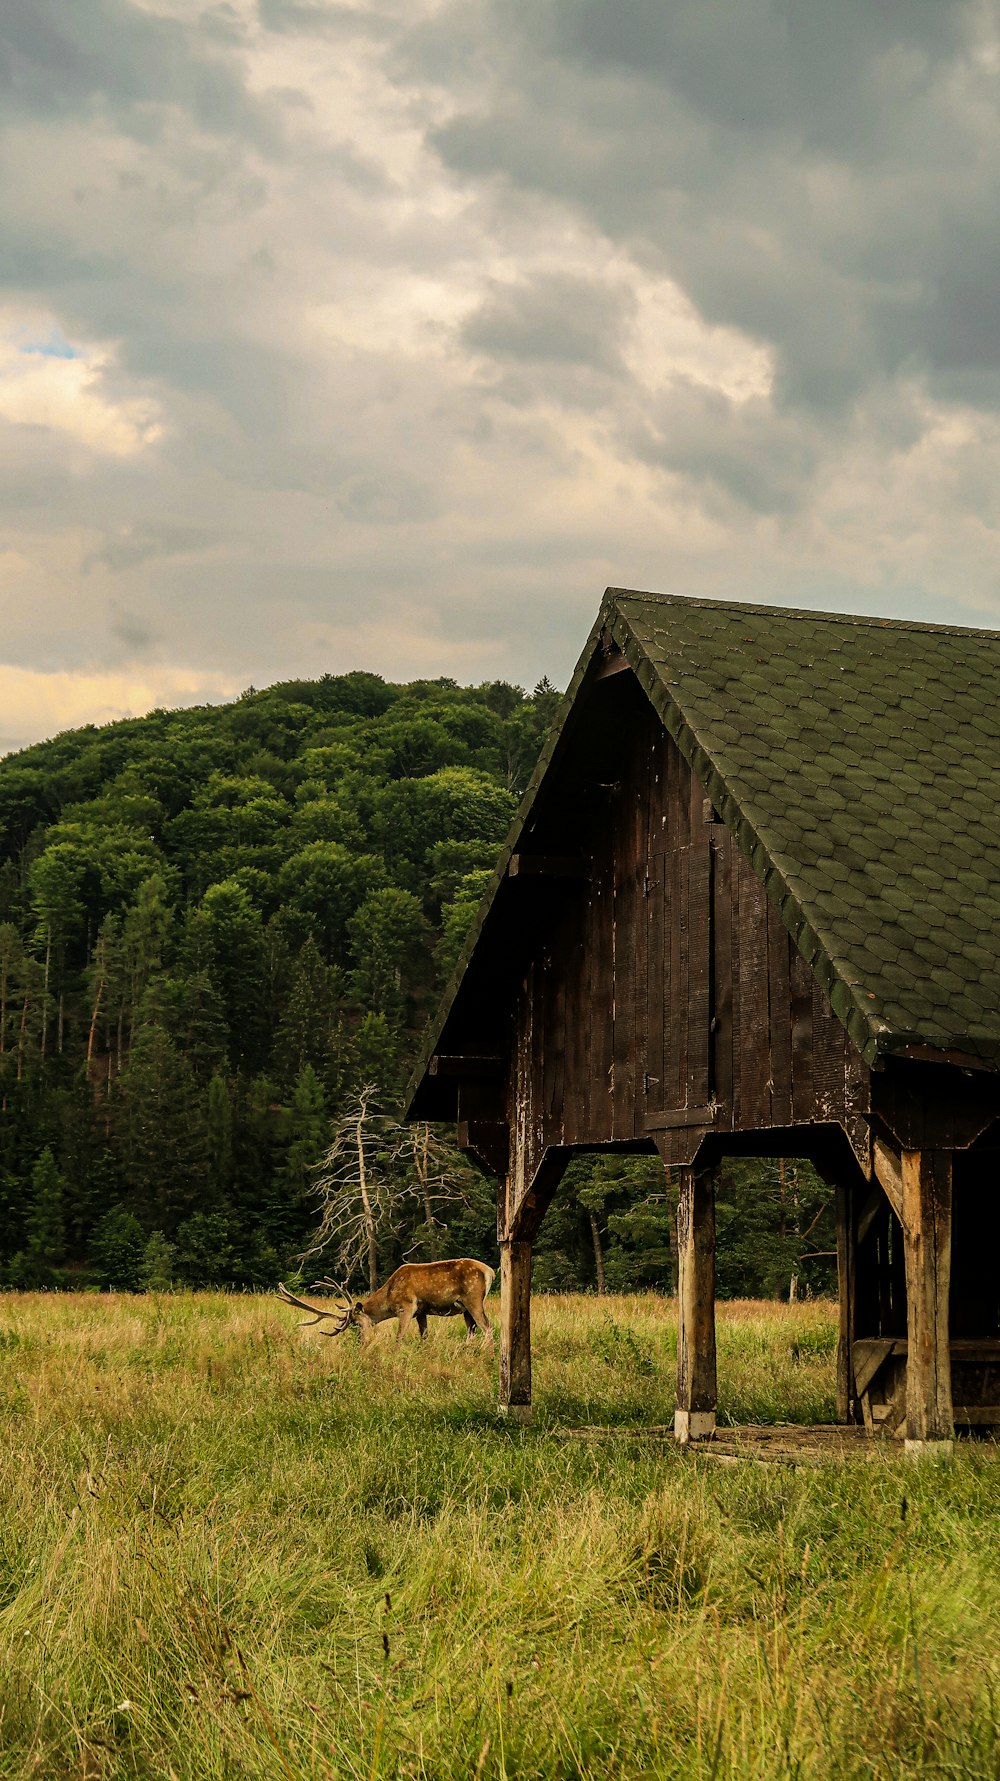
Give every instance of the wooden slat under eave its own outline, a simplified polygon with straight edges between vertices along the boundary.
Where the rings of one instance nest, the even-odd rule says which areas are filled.
[[[741,850],[738,855],[740,926],[740,968],[738,989],[741,1012],[742,1043],[740,1057],[740,1116],[743,1128],[766,1126],[770,1120],[766,897],[762,888]]]
[[[703,834],[689,849],[688,878],[689,922],[688,1045],[687,1075],[682,1105],[702,1108],[709,1100],[710,1014],[710,926],[711,858],[707,834]]]
[[[779,911],[768,897],[765,902],[766,910],[768,946],[769,1043],[772,1123],[777,1127],[790,1125],[792,1114],[791,1081],[791,1033],[789,1017],[789,937]]]
[[[733,841],[728,831],[721,831],[714,841],[715,857],[713,877],[714,943],[714,1005],[715,1031],[713,1036],[715,1096],[727,1127],[733,1126],[733,931],[732,880]]]
[[[812,1002],[813,980],[811,970],[796,947],[790,953],[792,1114],[794,1122],[807,1122],[812,1118],[814,1106],[812,1063]]]
[[[634,832],[634,784],[631,774],[621,787],[615,812],[612,880],[613,1035],[612,1042],[613,1074],[612,1135],[617,1141],[631,1137],[633,1119],[632,1095],[634,1052],[633,1002],[635,966],[634,886],[632,872]]]

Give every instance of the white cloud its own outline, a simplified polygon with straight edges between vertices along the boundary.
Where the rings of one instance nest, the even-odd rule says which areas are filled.
[[[101,724],[146,713],[152,709],[210,702],[235,696],[241,689],[231,677],[216,673],[195,673],[186,668],[160,667],[141,675],[91,670],[72,672],[44,672],[0,663],[0,750],[7,751],[56,732],[85,723]]]
[[[114,357],[108,349],[71,345],[50,317],[0,313],[0,418],[16,426],[43,428],[85,447],[99,455],[127,459],[162,438],[163,430],[157,405],[144,398],[115,399],[105,388],[106,375]]]

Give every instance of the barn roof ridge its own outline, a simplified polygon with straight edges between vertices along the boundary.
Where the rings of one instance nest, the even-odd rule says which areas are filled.
[[[785,619],[945,635],[1000,640],[1000,630],[974,625],[960,625],[878,615],[852,614],[826,610],[786,606],[738,600],[726,600],[609,586],[605,591],[604,604],[617,599],[646,602],[660,607],[671,604],[690,609],[707,609],[733,613],[748,612]]]
[[[410,1099],[433,1053],[581,688],[609,633],[743,851],[865,1062],[914,1045],[979,1057],[992,1068],[1000,1064],[1000,962],[1000,703],[977,692],[1000,675],[1000,631],[701,599],[609,587],[432,1024],[408,1094]],[[890,661],[866,639],[870,629],[898,645]],[[949,922],[961,945],[949,947],[942,938]]]

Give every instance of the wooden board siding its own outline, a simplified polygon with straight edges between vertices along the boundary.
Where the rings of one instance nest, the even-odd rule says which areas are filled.
[[[532,905],[531,957],[518,997],[513,1038],[510,1111],[520,1193],[547,1146],[656,1143],[668,1160],[684,1161],[703,1130],[729,1134],[834,1121],[850,1126],[859,1150],[865,1141],[869,1074],[731,833],[715,817],[702,787],[642,695],[623,699],[618,680],[619,724],[628,730],[610,778],[590,787],[585,798],[572,782],[563,786],[565,805],[577,814],[576,844],[590,863],[590,878],[576,890]]]

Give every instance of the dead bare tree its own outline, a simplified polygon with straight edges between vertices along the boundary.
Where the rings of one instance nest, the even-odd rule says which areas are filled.
[[[447,1233],[447,1222],[438,1214],[456,1205],[466,1203],[470,1192],[477,1180],[476,1170],[454,1144],[440,1137],[426,1121],[408,1128],[407,1164],[412,1167],[417,1191],[423,1208],[427,1247],[434,1262],[439,1258],[441,1240]]]
[[[425,1125],[407,1127],[381,1108],[379,1088],[370,1084],[361,1089],[347,1113],[334,1125],[332,1142],[317,1166],[313,1187],[320,1213],[318,1226],[301,1260],[328,1255],[336,1273],[347,1279],[364,1269],[372,1293],[378,1288],[378,1237],[384,1229],[398,1229],[415,1199],[422,1207],[427,1244],[435,1261],[447,1226],[439,1215],[447,1206],[462,1202],[477,1177],[472,1167],[457,1149]]]
[[[371,1293],[378,1288],[377,1241],[379,1230],[394,1220],[401,1200],[411,1191],[396,1165],[410,1134],[390,1115],[378,1110],[376,1086],[368,1085],[361,1089],[354,1104],[334,1126],[333,1141],[319,1163],[314,1188],[320,1210],[320,1223],[302,1259],[332,1251],[337,1269],[348,1277],[362,1266],[366,1267]]]

